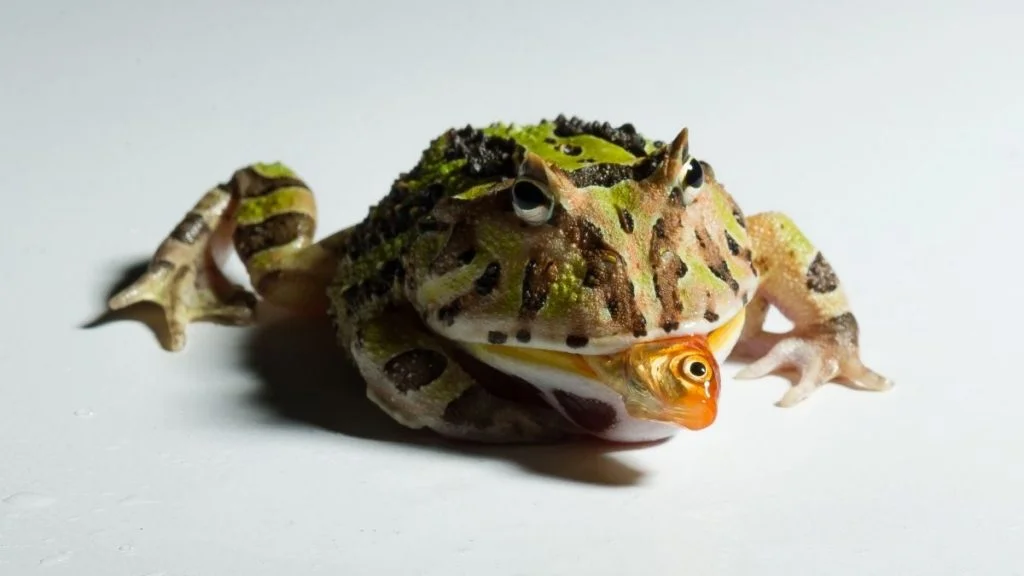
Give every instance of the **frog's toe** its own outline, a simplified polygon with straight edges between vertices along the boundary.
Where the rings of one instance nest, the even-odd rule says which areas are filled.
[[[784,368],[794,368],[799,375],[798,380],[775,405],[783,407],[793,406],[804,400],[825,383],[835,380],[857,389],[869,391],[884,391],[894,387],[891,380],[865,366],[859,356],[855,323],[851,320],[845,323],[832,321],[794,330],[786,334],[761,333],[744,347],[749,350],[768,349],[765,354],[735,374],[736,379],[753,379],[763,377]]]
[[[255,295],[241,287],[230,283],[217,273],[206,270],[198,271],[194,264],[174,266],[158,262],[150,267],[139,279],[108,300],[108,307],[112,310],[119,310],[141,302],[151,302],[163,309],[168,331],[166,346],[170,351],[179,351],[185,347],[187,325],[195,320],[212,319],[233,324],[249,324],[253,319],[257,301]]]

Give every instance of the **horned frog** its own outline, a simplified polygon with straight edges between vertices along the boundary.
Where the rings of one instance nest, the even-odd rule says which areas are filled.
[[[721,361],[734,352],[754,359],[736,377],[759,378],[785,366],[795,368],[801,376],[778,403],[790,407],[836,376],[864,390],[886,390],[892,382],[865,366],[859,358],[858,325],[833,267],[789,218],[779,212],[745,216],[707,162],[692,156],[686,127],[669,143],[646,139],[629,124],[618,126],[562,116],[530,125],[496,123],[483,128],[450,129],[432,141],[412,170],[397,177],[388,193],[360,223],[314,242],[317,213],[312,190],[290,169],[279,163],[249,165],[207,192],[158,247],[145,273],[108,302],[114,310],[142,301],[156,302],[166,313],[172,351],[184,348],[187,323],[211,317],[246,325],[255,318],[257,295],[228,281],[216,264],[232,244],[247,270],[255,293],[269,302],[303,314],[330,314],[343,356],[359,368],[372,401],[403,426],[430,429],[448,438],[487,442],[529,442],[585,433],[614,441],[641,442],[667,438],[679,430],[704,428],[716,419]],[[762,330],[768,306],[776,306],[795,326],[784,334]]]

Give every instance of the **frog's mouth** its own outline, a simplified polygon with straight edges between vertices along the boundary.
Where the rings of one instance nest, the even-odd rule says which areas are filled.
[[[606,398],[611,394],[624,399],[628,385],[624,351],[608,354],[591,355],[511,345],[473,343],[464,345],[467,351],[479,360],[500,370],[521,377],[545,393],[558,389],[572,389],[579,393],[581,385]],[[738,340],[745,320],[745,314],[742,308],[735,317],[706,335],[707,348],[720,365],[730,353]],[[669,345],[684,335],[677,335],[660,340]],[[643,420],[649,417],[638,413],[634,416]],[[644,342],[647,347],[652,342]],[[713,370],[721,370],[716,365]],[[627,406],[627,411],[634,412]]]
[[[594,368],[595,361],[610,360],[618,354],[590,355],[503,344],[502,345],[479,343],[465,345],[472,354],[485,361],[487,356],[502,358],[513,363],[544,368],[572,374],[605,383]],[[722,363],[732,350],[740,335],[745,318],[745,310],[741,308],[735,317],[712,331],[707,336],[708,346],[718,362]]]

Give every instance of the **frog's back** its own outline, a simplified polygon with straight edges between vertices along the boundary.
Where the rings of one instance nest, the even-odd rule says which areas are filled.
[[[437,225],[429,213],[443,197],[470,197],[477,191],[486,191],[496,183],[515,178],[517,167],[514,156],[519,146],[569,173],[593,167],[589,180],[598,183],[622,177],[609,171],[609,166],[627,167],[664,146],[664,142],[645,139],[630,123],[615,127],[607,122],[585,121],[560,115],[553,120],[544,119],[534,124],[495,123],[480,127],[451,128],[432,140],[414,167],[394,181],[388,194],[372,207],[364,219],[349,230],[339,251],[343,254],[335,282],[336,289],[349,291],[346,297],[350,314],[371,301],[386,302],[402,296],[395,290],[400,284],[404,273],[399,258],[419,232],[435,231]]]

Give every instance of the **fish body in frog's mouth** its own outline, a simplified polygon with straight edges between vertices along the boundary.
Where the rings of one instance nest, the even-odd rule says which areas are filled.
[[[699,430],[711,425],[717,416],[721,376],[720,364],[730,354],[740,335],[745,316],[742,312],[706,335],[693,334],[640,343],[615,353],[590,355],[506,345],[472,343],[463,345],[471,355],[488,365],[524,380],[535,387],[548,404],[594,435],[617,441],[647,441],[667,438],[682,429]]]

